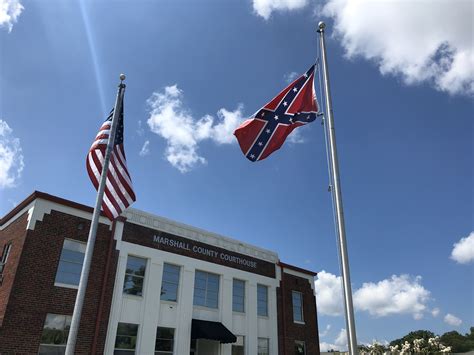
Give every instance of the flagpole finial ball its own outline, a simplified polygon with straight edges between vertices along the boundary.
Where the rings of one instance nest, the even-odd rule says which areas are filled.
[[[123,74],[120,74],[120,77],[119,77],[121,81],[124,81],[126,78],[125,74],[121,73]]]
[[[326,26],[324,22],[320,21],[318,25],[318,27],[320,30],[324,30]]]

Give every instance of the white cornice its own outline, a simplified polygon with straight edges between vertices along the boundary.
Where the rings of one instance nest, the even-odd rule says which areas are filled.
[[[314,292],[314,276],[309,275],[289,268],[284,268],[284,273],[285,273],[300,277],[301,278],[307,279],[311,286]]]
[[[178,222],[174,221],[138,210],[134,209],[127,209],[123,214],[127,219],[128,222],[187,238],[246,255],[274,263],[278,262],[278,257],[277,253],[261,248],[227,237]]]
[[[8,221],[4,223],[4,224],[0,226],[0,230],[4,230],[6,228],[11,224],[14,222],[26,212],[28,212],[28,224],[31,216],[31,211],[34,205],[35,201],[33,201],[27,205],[18,212],[15,215],[8,219]]]
[[[52,210],[79,217],[90,220],[92,219],[92,213],[87,212],[77,208],[71,207],[65,205],[40,198],[38,198],[32,202],[33,206],[29,209],[28,213],[29,213],[27,229],[34,230],[37,221],[42,221],[45,214],[51,214]],[[109,228],[111,228],[111,221],[104,217],[99,217],[99,222],[105,224],[109,225]]]

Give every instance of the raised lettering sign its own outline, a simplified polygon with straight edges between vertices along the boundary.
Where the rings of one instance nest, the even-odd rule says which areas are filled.
[[[275,264],[270,262],[207,244],[190,239],[178,236],[130,223],[125,223],[122,240],[125,241],[150,247],[173,253],[214,263],[258,274],[269,277],[275,278]]]
[[[187,243],[170,238],[154,235],[153,240],[154,242],[185,250],[215,258],[219,258],[223,260],[241,265],[245,265],[252,268],[257,268],[257,262],[249,260],[245,258],[230,255],[224,252],[218,252],[218,251],[203,247],[194,245],[195,246],[190,247],[189,243]]]

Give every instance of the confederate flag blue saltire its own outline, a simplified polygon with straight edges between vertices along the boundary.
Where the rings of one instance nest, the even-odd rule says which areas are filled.
[[[136,200],[130,175],[128,171],[123,143],[124,122],[123,115],[123,102],[122,100],[121,111],[118,120],[115,136],[114,145],[110,157],[109,167],[107,173],[106,184],[102,204],[102,210],[109,219],[113,220],[119,216],[123,210],[124,210]],[[97,191],[104,164],[105,154],[111,129],[114,110],[112,110],[107,118],[102,125],[89,151],[86,162],[87,171],[92,183]]]
[[[264,159],[282,146],[287,136],[296,128],[313,121],[317,118],[319,111],[314,88],[314,78],[315,64],[307,72],[294,81],[262,108],[256,112],[253,116],[242,123],[234,132],[243,153],[249,160],[253,162]]]

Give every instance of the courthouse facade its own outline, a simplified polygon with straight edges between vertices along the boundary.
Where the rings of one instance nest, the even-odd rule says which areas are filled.
[[[283,263],[274,252],[134,209],[129,209],[114,223],[101,216],[76,348],[78,354],[137,354],[214,355],[319,354],[319,345],[314,283],[316,273]],[[63,354],[79,281],[93,208],[36,191],[0,220],[0,354]]]

